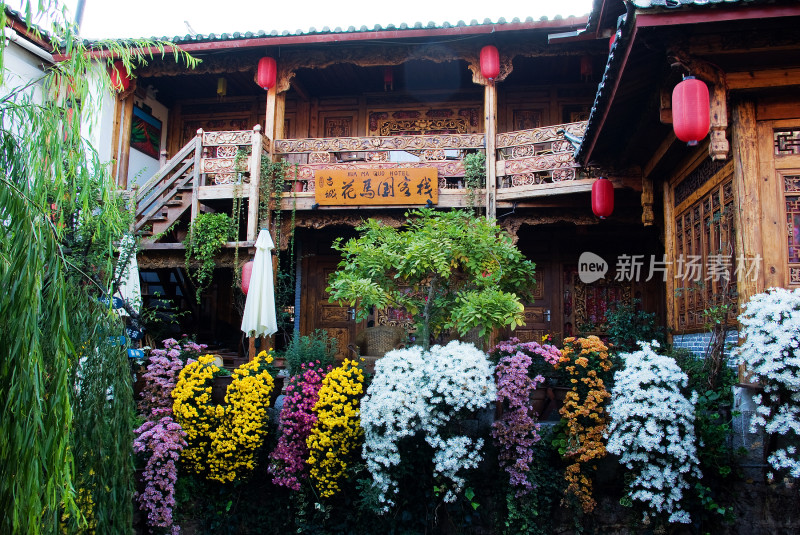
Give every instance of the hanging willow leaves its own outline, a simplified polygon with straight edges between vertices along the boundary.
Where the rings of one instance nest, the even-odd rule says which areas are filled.
[[[105,65],[120,58],[128,70],[146,61],[152,54],[165,54],[166,44],[141,41],[87,44],[77,38],[68,25],[56,23],[42,36],[60,61],[44,69],[42,77],[12,88],[5,72],[7,6],[0,1],[0,81],[5,83],[0,105],[0,326],[0,533],[57,533],[64,522],[86,527],[86,514],[76,504],[76,487],[92,494],[96,533],[119,533],[131,530],[131,438],[128,418],[133,409],[127,365],[119,348],[108,345],[108,336],[122,331],[119,320],[97,302],[99,297],[112,294],[116,244],[129,226],[129,215],[98,155],[85,139],[101,105],[96,98],[110,87]],[[41,1],[37,13],[45,12],[48,20],[65,20],[54,2]],[[99,50],[111,51],[100,64],[90,54]],[[192,66],[196,61],[173,49],[174,55]],[[76,348],[88,342],[88,350],[82,361]],[[29,20],[35,10],[28,1],[24,8]]]

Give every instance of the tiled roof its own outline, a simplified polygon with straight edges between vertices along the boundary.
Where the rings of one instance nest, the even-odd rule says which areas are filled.
[[[584,136],[584,140],[590,139],[598,134],[599,123],[601,114],[609,104],[610,94],[615,81],[620,74],[622,51],[627,47],[635,17],[624,17],[620,17],[616,35],[616,40],[611,48],[603,76],[599,84]],[[749,5],[774,3],[774,0],[631,0],[631,4],[635,7],[637,12],[652,9],[689,9],[704,6],[716,6],[738,4],[744,4]],[[582,143],[575,152],[575,159],[583,163],[586,156],[586,143]],[[596,1],[593,6],[592,16],[596,15],[603,1]]]
[[[23,24],[23,25],[27,23],[26,18],[26,14],[15,10],[5,5],[5,11],[9,18],[13,19]],[[41,37],[44,41],[49,41],[50,37],[49,33],[40,27],[35,24],[31,20],[30,25],[30,30],[39,33]]]
[[[545,17],[535,20],[531,17],[523,19],[516,17],[509,21],[503,17],[494,21],[488,18],[480,22],[474,19],[467,23],[461,19],[455,23],[445,22],[438,24],[431,22],[402,23],[398,25],[390,24],[384,26],[377,24],[371,28],[365,25],[356,28],[355,26],[331,28],[327,26],[320,29],[312,27],[307,30],[298,29],[293,32],[286,30],[280,31],[276,30],[251,32],[239,32],[215,34],[196,34],[192,35],[152,37],[152,39],[169,40],[179,45],[191,43],[218,41],[233,41],[243,39],[279,37],[297,37],[317,35],[356,34],[367,34],[379,32],[400,32],[412,30],[446,30],[455,28],[476,29],[493,28],[498,31],[519,29],[540,26],[545,27],[553,25],[567,25],[577,24],[582,20],[586,20],[585,16],[578,17],[574,16],[564,17],[557,16],[552,19]]]
[[[757,3],[763,0],[632,0],[632,2],[638,9],[659,8],[678,8],[691,5],[698,6],[720,4],[745,3]]]
[[[621,60],[616,59],[621,55],[628,43],[633,23],[633,18],[624,15],[619,18],[615,41],[611,46],[604,73],[598,87],[583,139],[585,140],[592,136],[599,127],[599,115],[608,103],[614,82],[620,74]],[[582,143],[575,151],[575,159],[583,163],[585,156],[586,144]]]

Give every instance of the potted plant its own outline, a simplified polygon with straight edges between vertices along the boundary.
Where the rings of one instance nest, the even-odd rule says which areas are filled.
[[[233,378],[230,370],[221,367],[213,374],[211,395],[212,401],[216,404],[221,404],[225,403],[225,394],[226,396],[228,386],[232,383]]]
[[[358,321],[366,319],[371,308],[380,309],[390,308],[405,309],[416,325],[416,343],[427,349],[441,334],[453,330],[463,337],[476,327],[478,336],[488,338],[495,327],[514,326],[523,324],[523,300],[530,297],[535,266],[514,246],[510,237],[494,222],[465,211],[438,212],[430,209],[421,209],[408,214],[405,229],[394,229],[372,219],[359,228],[361,236],[345,242],[339,240],[333,245],[343,256],[339,269],[330,277],[328,290],[332,302],[355,307]]]
[[[294,331],[291,339],[285,350],[282,354],[290,374],[294,375],[300,372],[301,368],[304,363],[318,362],[323,366],[332,365],[334,362],[334,357],[338,350],[338,340],[329,336],[326,330],[317,329],[308,335],[300,335],[299,331]]]
[[[558,411],[568,389],[564,385],[563,372],[555,367],[561,355],[560,351],[555,346],[548,344],[540,344],[534,341],[522,342],[517,337],[513,337],[508,340],[498,343],[489,355],[490,360],[497,365],[503,358],[512,357],[520,353],[529,357],[531,361],[527,368],[528,377],[538,386],[530,392],[530,408],[539,420],[545,420],[554,415],[558,416]],[[498,405],[497,412],[498,417],[502,414],[503,408]]]

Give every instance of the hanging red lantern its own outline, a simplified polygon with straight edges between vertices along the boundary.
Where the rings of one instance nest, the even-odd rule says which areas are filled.
[[[268,90],[275,86],[277,77],[277,67],[275,59],[271,57],[264,57],[259,60],[257,72],[257,84],[265,90]]]
[[[72,123],[74,116],[74,112],[73,108],[69,107],[66,111],[65,118],[66,119],[63,130],[64,130],[63,135],[63,140],[66,142],[69,136],[69,132],[72,127]]]
[[[115,61],[110,72],[110,76],[112,88],[116,91],[123,92],[129,88],[130,84],[130,75],[126,69],[122,61]]]
[[[580,70],[581,78],[585,81],[591,79],[593,74],[593,68],[591,55],[585,54],[580,58]]]
[[[706,137],[710,128],[710,117],[709,94],[708,88],[705,83],[692,76],[687,76],[673,89],[672,100],[673,127],[677,138],[691,146],[697,145],[698,141]]]
[[[244,294],[246,295],[248,294],[254,263],[251,259],[242,266],[241,283],[241,287]]]
[[[384,69],[383,79],[384,83],[384,90],[393,90],[393,78],[394,80],[393,72],[393,68],[390,66],[385,66]]]
[[[498,49],[492,45],[487,45],[482,48],[480,52],[480,67],[482,76],[490,80],[490,81],[497,77],[500,71],[499,54]]]
[[[605,177],[601,177],[595,181],[592,187],[592,209],[594,214],[599,218],[604,219],[612,214],[614,206],[614,188],[612,182]]]
[[[609,49],[610,51],[613,47],[616,40],[616,33],[612,34],[609,40]]]

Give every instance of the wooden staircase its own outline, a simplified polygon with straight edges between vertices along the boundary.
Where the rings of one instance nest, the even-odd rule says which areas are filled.
[[[144,243],[152,242],[181,218],[192,205],[193,191],[199,181],[202,144],[199,135],[188,143],[136,192],[136,206],[134,231],[145,237]]]

